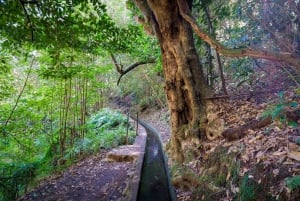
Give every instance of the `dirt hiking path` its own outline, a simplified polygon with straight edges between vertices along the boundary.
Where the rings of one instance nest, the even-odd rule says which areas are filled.
[[[72,166],[60,175],[58,175],[54,178],[46,182],[25,196],[19,199],[19,201],[95,201],[107,200],[111,201],[120,200],[123,194],[130,176],[128,175],[133,167],[133,163],[127,162],[110,162],[106,161],[106,152],[102,152],[97,155],[88,158]]]

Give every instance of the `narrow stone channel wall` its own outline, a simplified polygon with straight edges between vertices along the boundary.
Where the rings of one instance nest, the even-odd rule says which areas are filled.
[[[123,193],[123,197],[120,199],[123,201],[136,201],[138,198],[139,185],[140,183],[142,169],[145,151],[147,134],[145,128],[140,125],[139,124],[137,135],[133,144],[134,145],[129,145],[121,146],[115,149],[114,149],[107,154],[107,159],[111,161],[126,162],[130,162],[134,163],[134,168],[128,171],[129,176],[130,174],[130,178],[127,184],[127,186]]]
[[[138,131],[133,145],[121,146],[111,151],[107,154],[107,159],[112,161],[125,162],[129,162],[134,164],[134,168],[128,171],[129,178],[126,189],[124,191],[121,200],[124,201],[175,201],[176,197],[172,186],[170,180],[166,157],[162,148],[162,143],[158,132],[153,127],[142,121],[139,121]]]
[[[155,128],[148,124],[142,121],[139,122],[146,128],[147,134],[147,138],[146,147],[143,165],[142,174],[139,190],[138,201],[175,201],[176,197],[175,193],[170,181],[170,177],[166,157],[162,147],[162,143],[158,132]]]
[[[135,172],[132,176],[132,180],[130,185],[129,186],[130,189],[129,198],[127,201],[129,200],[132,201],[137,201],[140,182],[142,174],[142,169],[145,151],[146,146],[146,142],[147,134],[145,128],[141,126],[139,126],[138,130],[138,134],[135,140],[134,145],[138,146],[139,152],[136,162],[135,167]]]

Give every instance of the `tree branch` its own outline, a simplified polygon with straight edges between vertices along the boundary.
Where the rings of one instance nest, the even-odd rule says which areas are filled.
[[[125,69],[121,75],[120,76],[117,82],[117,86],[118,85],[122,77],[127,73],[139,66],[145,64],[149,63],[153,63],[155,62],[154,58],[153,60],[143,61],[137,62],[131,65],[126,69]]]
[[[261,24],[261,26],[263,29],[264,30],[271,34],[272,37],[277,44],[279,44],[280,47],[284,47],[284,49],[290,49],[287,44],[274,33],[274,31],[272,31],[268,26],[267,27],[265,23],[260,23],[261,22],[258,19],[253,16],[253,14],[251,14],[248,10],[247,15],[247,16],[252,20],[257,23],[259,23]]]
[[[33,0],[29,1],[20,0],[21,3],[26,4],[24,3],[29,4],[38,4],[37,0]]]
[[[187,21],[198,36],[212,47],[220,54],[224,56],[233,57],[245,57],[249,56],[249,57],[265,59],[282,62],[285,62],[295,67],[299,72],[300,70],[300,59],[292,56],[291,54],[285,54],[281,53],[281,54],[272,53],[265,51],[257,51],[250,48],[246,48],[232,49],[224,47],[221,43],[216,40],[207,33],[202,30],[192,15],[187,3],[186,0],[177,0],[178,5],[181,16]]]
[[[5,122],[3,126],[6,127],[11,119],[18,105],[20,99],[24,91],[28,81],[30,75],[32,70],[35,59],[35,56],[33,56],[28,72],[24,83],[22,88],[18,96],[14,106]]]
[[[152,12],[147,3],[145,0],[134,0],[135,5],[139,8],[145,18],[145,23],[149,23],[151,18]]]
[[[22,7],[26,17],[27,21],[28,21],[31,33],[31,42],[34,42],[34,37],[33,28],[33,24],[27,11],[24,4],[27,3],[38,3],[35,1],[25,1],[27,2],[20,0],[19,1]]]
[[[117,85],[119,85],[119,83],[122,77],[129,72],[139,66],[145,64],[151,63],[155,63],[155,59],[154,58],[150,58],[144,61],[134,62],[136,63],[132,64],[129,66],[124,70],[123,71],[123,66],[117,63],[116,59],[112,53],[111,56],[111,57],[113,61],[117,71],[120,75],[117,82]]]
[[[117,61],[114,55],[112,54],[111,53],[111,57],[113,61],[115,66],[118,73],[123,74],[123,65],[117,63]]]
[[[15,104],[12,109],[10,113],[3,126],[2,131],[3,137],[6,137],[7,133],[6,135],[5,127],[6,127],[13,116],[14,113],[19,103],[21,96],[22,96],[25,89],[26,88],[29,77],[31,74],[35,60],[36,59],[35,56],[33,56],[26,78],[22,88],[16,100]],[[14,135],[10,135],[18,144],[30,151],[32,151],[32,149],[26,145],[22,144],[20,140],[15,136]]]
[[[144,24],[147,32],[152,35],[153,34],[152,32],[157,35],[158,40],[161,40],[162,37],[160,32],[159,27],[155,18],[153,12],[150,7],[147,1],[148,0],[132,0],[142,13],[145,19],[145,23],[142,24]],[[149,24],[149,26],[152,30],[147,31],[147,24]]]
[[[217,60],[219,71],[220,76],[222,85],[222,89],[226,96],[227,94],[228,96],[228,92],[227,92],[225,79],[223,71],[223,66],[221,60],[220,54],[217,51],[216,54]],[[215,32],[209,11],[209,6],[207,6],[204,10],[206,16],[210,34],[213,34],[214,38],[216,36]],[[204,0],[201,0],[202,4],[204,4]]]

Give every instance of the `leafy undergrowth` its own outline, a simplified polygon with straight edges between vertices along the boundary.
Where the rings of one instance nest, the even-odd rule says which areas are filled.
[[[132,126],[129,125],[127,117],[123,115],[119,112],[108,109],[104,109],[90,117],[86,126],[88,131],[84,137],[79,137],[75,138],[73,143],[67,148],[63,154],[59,153],[59,146],[56,140],[50,142],[50,141],[43,140],[43,134],[40,139],[35,140],[40,142],[39,146],[44,146],[46,148],[30,157],[22,157],[22,155],[16,153],[14,158],[9,158],[14,150],[8,149],[1,151],[0,170],[0,200],[7,201],[14,200],[25,192],[30,188],[34,187],[41,180],[50,175],[61,171],[78,161],[90,155],[98,152],[102,149],[110,149],[117,146],[125,144],[131,144],[134,140],[135,133]]]
[[[300,138],[299,117],[291,119],[287,112],[296,111],[296,117],[299,110],[300,95],[297,90],[289,92],[280,92],[274,100],[274,97],[265,100],[261,103],[258,103],[254,100],[233,100],[219,101],[218,106],[219,115],[227,123],[226,128],[237,127],[256,117],[264,115],[272,115],[273,121],[271,124],[258,130],[248,130],[242,139],[231,142],[227,142],[221,136],[218,140],[204,142],[200,148],[202,153],[196,159],[192,159],[182,165],[173,165],[172,169],[173,183],[176,189],[178,200],[203,200],[207,201],[214,200],[227,201],[231,200],[238,201],[293,201],[300,200]]]

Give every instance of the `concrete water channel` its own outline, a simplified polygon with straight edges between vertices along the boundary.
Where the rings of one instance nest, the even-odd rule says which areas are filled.
[[[121,200],[124,201],[175,201],[176,199],[175,193],[171,184],[167,162],[159,135],[155,128],[141,120],[138,120],[139,124],[137,124],[137,135],[134,143],[130,145],[121,146],[111,151],[107,154],[107,158],[111,161],[128,162],[134,163],[134,169],[132,172],[130,181],[128,183],[128,191]],[[136,122],[136,118],[133,118]]]
[[[175,193],[172,186],[170,182],[170,178],[166,158],[164,152],[162,148],[162,144],[158,133],[153,127],[142,121],[138,121],[146,130],[147,134],[146,145],[143,163],[141,175],[137,200],[140,201],[174,201],[176,198]]]

